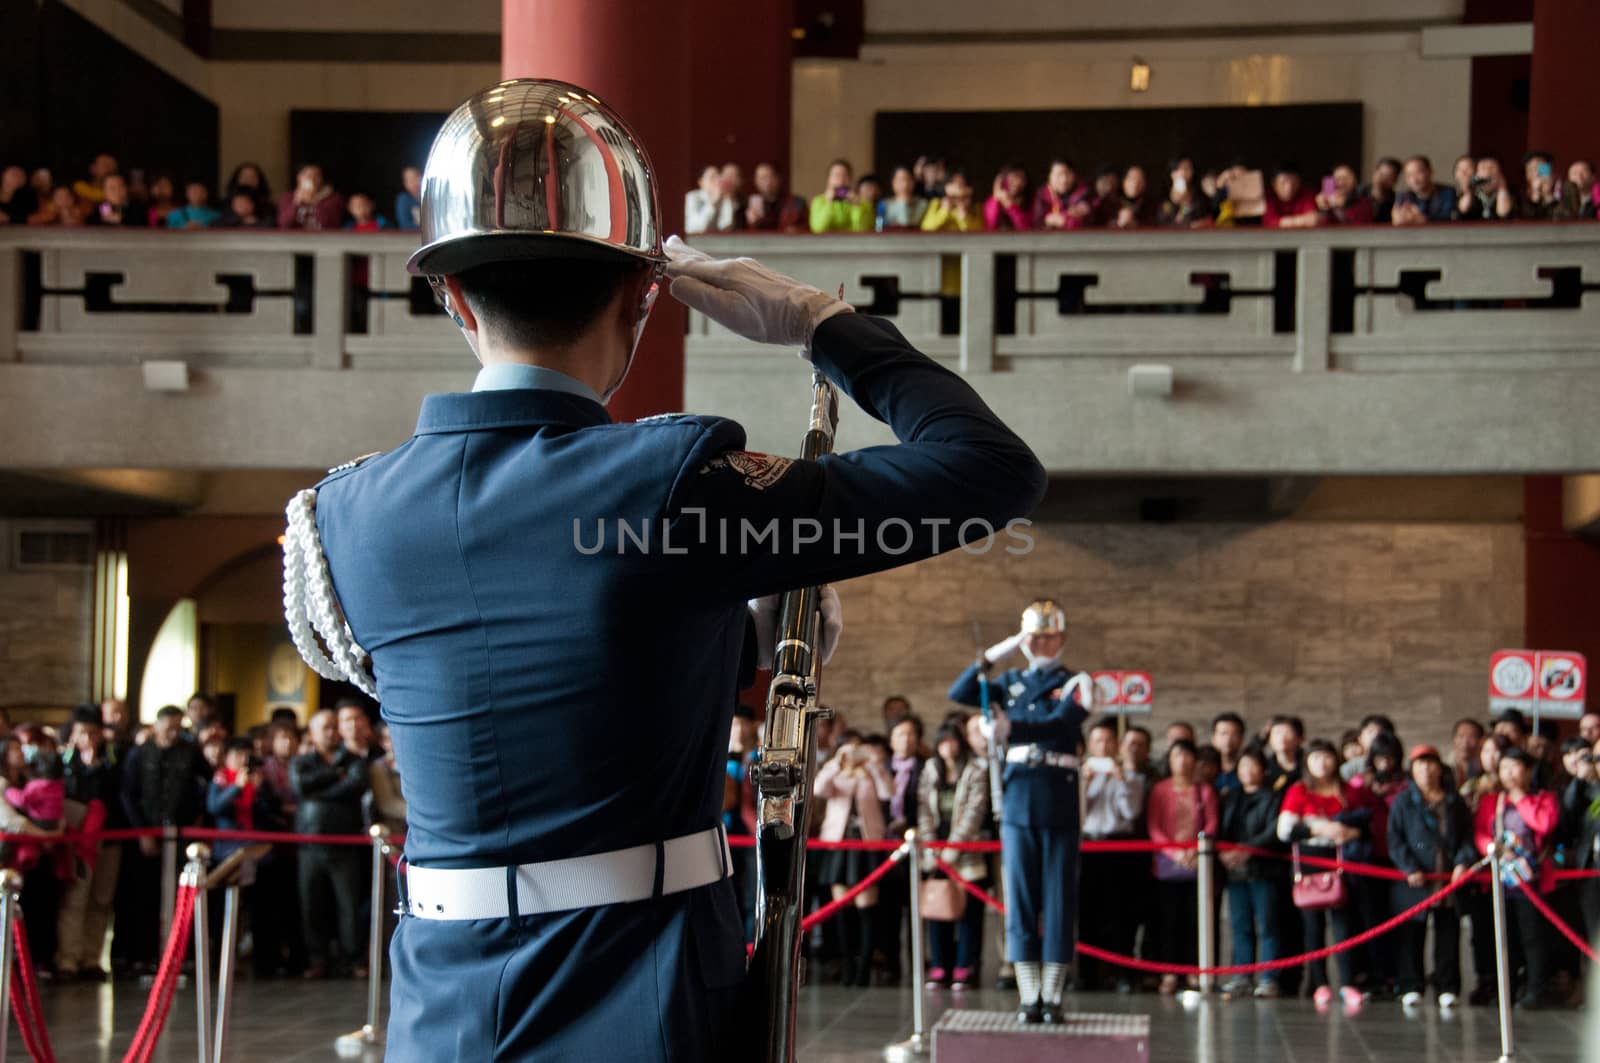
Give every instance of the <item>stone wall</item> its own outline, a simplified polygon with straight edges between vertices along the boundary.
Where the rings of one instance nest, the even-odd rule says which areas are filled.
[[[37,706],[70,706],[89,697],[92,675],[93,569],[52,569],[17,571],[13,557],[16,522],[0,520],[0,707]]]
[[[853,725],[875,728],[882,697],[903,692],[930,726],[950,707],[944,692],[976,651],[1014,631],[1021,607],[1034,596],[1055,596],[1069,615],[1067,664],[1084,669],[1149,669],[1155,681],[1155,725],[1180,718],[1198,722],[1229,708],[1258,724],[1280,709],[1304,716],[1310,733],[1333,737],[1368,711],[1384,711],[1396,718],[1405,741],[1445,741],[1456,717],[1485,714],[1488,654],[1522,642],[1524,561],[1520,524],[1285,522],[1252,524],[1040,524],[1031,529],[1037,543],[1029,556],[949,554],[918,565],[839,585],[847,624],[845,639],[824,678],[824,699],[843,709]]]

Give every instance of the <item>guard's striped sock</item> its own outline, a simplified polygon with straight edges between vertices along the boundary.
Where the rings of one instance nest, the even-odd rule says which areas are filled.
[[[1039,1002],[1041,989],[1040,966],[1038,962],[1021,961],[1014,963],[1014,970],[1017,982],[1021,1004],[1025,1007],[1031,1007]]]
[[[1055,1006],[1060,1004],[1067,976],[1068,965],[1059,963],[1045,963],[1043,969],[1043,978],[1042,999],[1046,1004]]]

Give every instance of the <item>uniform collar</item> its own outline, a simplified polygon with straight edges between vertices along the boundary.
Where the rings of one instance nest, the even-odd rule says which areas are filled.
[[[611,423],[605,407],[595,400],[560,390],[516,388],[429,395],[424,398],[415,433],[421,435],[556,424],[580,428]]]
[[[525,389],[557,391],[571,394],[601,404],[600,398],[589,386],[571,376],[549,368],[522,363],[495,363],[483,367],[476,376],[472,392]]]

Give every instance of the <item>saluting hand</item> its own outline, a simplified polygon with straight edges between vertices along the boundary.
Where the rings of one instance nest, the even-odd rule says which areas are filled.
[[[670,290],[674,298],[737,334],[752,341],[800,347],[805,358],[815,328],[829,317],[853,310],[847,303],[818,289],[771,270],[750,258],[716,259],[687,245],[674,235],[664,244],[669,260],[665,270],[672,279]]]

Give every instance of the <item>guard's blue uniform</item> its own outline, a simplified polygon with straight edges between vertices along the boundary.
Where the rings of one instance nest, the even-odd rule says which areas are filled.
[[[813,363],[905,443],[802,462],[743,453],[744,430],[726,419],[683,415],[617,425],[576,380],[544,372],[538,387],[428,396],[414,436],[398,448],[321,483],[315,515],[337,593],[355,638],[369,652],[408,800],[407,860],[419,867],[495,867],[608,852],[711,829],[720,821],[725,753],[750,597],[888,568],[956,546],[952,529],[975,515],[1000,526],[1037,505],[1045,480],[1037,460],[960,378],[917,352],[887,322],[845,313],[817,327]],[[732,1001],[745,972],[744,940],[731,880],[642,902],[473,922],[402,918],[391,947],[393,978],[388,1060],[748,1060],[751,1046],[735,1042]],[[776,520],[780,542],[741,543],[741,520],[762,532]],[[811,528],[790,529],[794,517],[823,522],[824,534],[810,543]]]
[[[1080,827],[1078,771],[1058,767],[1009,762],[1004,766],[1001,833],[1006,891],[1007,959],[1011,962],[1069,963],[1073,962]],[[1083,744],[1082,725],[1089,715],[1074,697],[1062,698],[1062,689],[1076,673],[1056,662],[1042,669],[1010,670],[989,681],[991,703],[1004,709],[1011,723],[1010,744],[1033,744],[1046,751],[1076,755]],[[951,700],[974,707],[982,705],[979,670],[975,663],[962,673],[948,693]]]

